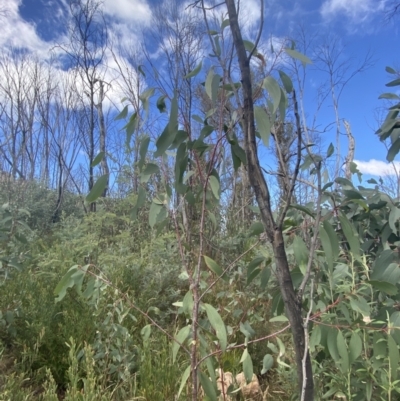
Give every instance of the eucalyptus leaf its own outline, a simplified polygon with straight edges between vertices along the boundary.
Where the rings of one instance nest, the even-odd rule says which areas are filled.
[[[92,162],[91,165],[91,167],[94,167],[98,165],[103,159],[105,155],[105,152],[100,152],[95,158]]]
[[[212,192],[215,198],[218,200],[220,199],[220,184],[218,178],[213,175],[212,174],[209,178],[209,181]]]
[[[264,88],[267,90],[269,95],[272,100],[273,104],[273,108],[271,111],[272,114],[274,114],[278,108],[280,103],[282,92],[281,94],[281,89],[278,83],[272,76],[269,76],[264,79],[263,84]]]
[[[215,331],[222,351],[225,351],[227,346],[227,333],[225,325],[221,317],[216,309],[211,305],[206,303],[203,305],[206,311],[208,319],[211,325]]]
[[[177,354],[181,346],[182,343],[182,346],[188,337],[190,332],[190,326],[188,325],[180,329],[178,333],[175,338],[176,342],[175,340],[173,343],[172,349],[173,363],[175,363]]]
[[[196,76],[201,71],[202,67],[202,61],[200,61],[200,63],[189,73],[185,76],[184,75],[184,79],[188,79]]]
[[[266,354],[263,359],[263,366],[261,372],[262,375],[269,371],[273,366],[274,364],[274,360],[271,354]]]
[[[285,48],[286,53],[293,58],[300,60],[304,65],[308,64],[312,64],[312,62],[308,57],[297,51],[293,49],[287,48]]]
[[[177,399],[179,399],[180,395],[182,392],[190,375],[191,370],[191,366],[189,364],[185,370],[182,376],[180,385],[177,396]]]
[[[284,71],[280,70],[279,69],[279,74],[283,85],[285,89],[288,94],[292,92],[293,90],[293,84],[291,79]]]
[[[89,193],[86,197],[86,201],[89,202],[93,202],[97,200],[102,194],[106,187],[107,187],[109,179],[109,175],[105,174],[98,178],[96,182]]]

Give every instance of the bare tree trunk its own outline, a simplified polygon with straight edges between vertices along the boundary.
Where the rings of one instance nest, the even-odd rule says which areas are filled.
[[[99,126],[100,134],[99,138],[100,146],[100,152],[103,152],[103,157],[101,162],[101,166],[104,174],[109,177],[109,173],[109,168],[106,155],[106,129],[105,124],[102,104],[104,99],[104,82],[101,80],[99,80],[100,89],[99,90],[99,101],[96,105],[99,119]],[[107,184],[104,189],[102,195],[105,198],[109,189],[109,178],[108,179]]]

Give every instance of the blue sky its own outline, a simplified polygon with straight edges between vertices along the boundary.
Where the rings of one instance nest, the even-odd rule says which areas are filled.
[[[350,122],[356,142],[356,159],[360,161],[361,171],[370,174],[384,175],[390,168],[385,165],[386,150],[374,133],[378,126],[377,116],[382,117],[382,111],[378,110],[385,104],[378,98],[379,94],[388,91],[384,84],[392,79],[385,71],[385,66],[400,67],[400,57],[398,51],[399,35],[398,20],[386,21],[384,11],[386,1],[372,0],[279,0],[268,0],[266,4],[265,14],[264,43],[269,43],[268,38],[280,39],[295,36],[301,24],[310,36],[315,35],[316,43],[322,42],[328,35],[332,35],[337,39],[341,49],[339,60],[348,63],[349,72],[353,71],[369,51],[373,61],[367,70],[353,78],[344,89],[339,102],[339,116]],[[0,0],[7,13],[0,31],[0,47],[23,47],[43,58],[48,57],[49,51],[56,42],[62,42],[64,33],[62,26],[66,16],[67,0]],[[157,0],[104,0],[104,12],[112,30],[118,30],[134,41],[139,32],[149,26],[154,5]],[[313,65],[309,69],[306,81],[305,109],[307,110],[307,117],[311,119],[316,108],[316,91],[326,80],[326,75],[316,70],[317,66]],[[248,25],[247,33],[250,37],[255,34],[259,17],[259,0],[242,0],[242,7],[247,17]],[[318,115],[318,127],[327,126],[335,120],[331,104],[328,100],[322,107]],[[325,143],[335,142],[334,131],[329,129],[322,137]],[[343,147],[347,145],[343,134]],[[190,4],[190,0],[181,6]],[[312,60],[314,54],[308,54]]]

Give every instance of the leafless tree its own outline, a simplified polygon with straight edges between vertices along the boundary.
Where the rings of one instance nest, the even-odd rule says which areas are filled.
[[[100,123],[105,120],[95,112],[102,113],[102,103],[104,99],[104,64],[108,38],[106,25],[101,8],[101,2],[94,0],[70,0],[69,42],[58,46],[66,52],[69,69],[76,69],[79,75],[81,87],[79,91],[81,98],[81,107],[88,111],[84,116],[86,121],[82,121],[88,130],[81,138],[89,159],[88,174],[88,187],[89,191],[93,188],[95,175],[93,165],[96,149],[100,141],[104,153],[102,161],[103,170],[106,175],[109,171],[105,152],[106,140],[106,128]],[[90,211],[95,211],[96,206],[93,202],[90,207]],[[87,129],[82,127],[82,133]]]

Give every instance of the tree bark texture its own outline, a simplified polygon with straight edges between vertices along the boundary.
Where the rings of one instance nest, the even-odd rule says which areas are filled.
[[[302,307],[293,285],[283,239],[282,224],[277,225],[274,219],[271,204],[269,189],[262,171],[257,151],[251,77],[250,70],[250,59],[247,55],[240,30],[236,8],[235,0],[225,0],[227,6],[233,39],[237,54],[241,73],[243,96],[242,123],[244,131],[248,176],[260,209],[261,215],[266,231],[268,239],[272,245],[276,264],[276,271],[285,308],[291,327],[295,351],[299,391],[301,391],[303,381],[302,360],[305,352],[307,352],[306,367],[307,380],[304,399],[310,401],[314,400],[314,388],[311,361],[308,352],[305,348],[305,340],[302,315]],[[285,201],[290,202],[290,198]]]

